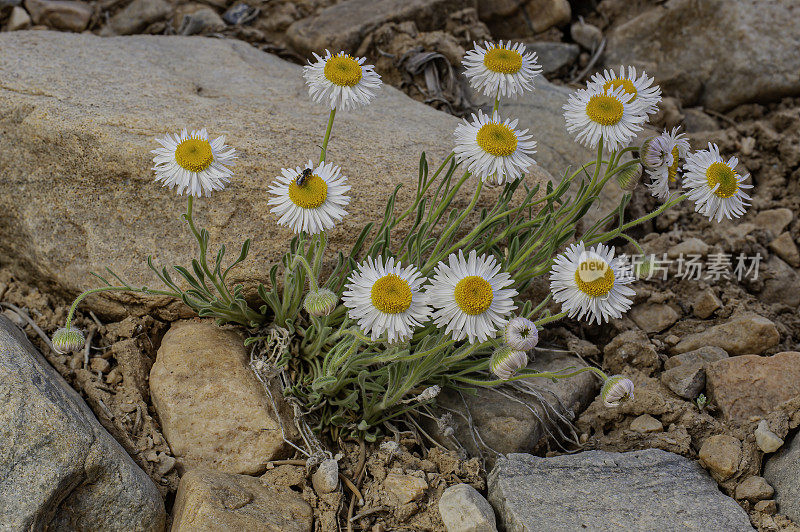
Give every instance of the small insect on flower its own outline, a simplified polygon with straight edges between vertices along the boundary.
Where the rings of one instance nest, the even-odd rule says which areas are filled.
[[[631,380],[620,375],[613,375],[605,380],[601,389],[601,397],[606,407],[615,407],[619,406],[623,403],[634,399],[634,385]]]
[[[491,372],[495,374],[499,379],[507,380],[515,375],[517,371],[527,366],[528,362],[528,356],[524,351],[516,350],[511,347],[506,345],[496,349],[491,356],[489,365]]]
[[[451,333],[454,340],[468,339],[469,343],[482,342],[495,335],[498,328],[503,327],[507,321],[505,317],[517,308],[512,299],[519,293],[512,288],[506,288],[514,283],[509,274],[501,271],[494,256],[482,255],[478,257],[475,250],[470,251],[467,259],[460,249],[457,255],[451,253],[446,264],[443,260],[435,267],[434,276],[426,291],[427,303],[437,309],[432,315],[438,328],[445,327],[445,333]]]
[[[528,351],[534,348],[538,342],[538,331],[536,326],[532,321],[522,317],[515,317],[508,322],[503,331],[503,340],[505,344],[515,350],[524,351]]]
[[[501,185],[508,182],[517,180],[535,162],[532,156],[536,151],[536,143],[526,130],[516,131],[517,120],[502,120],[496,112],[490,117],[479,111],[477,115],[473,114],[471,122],[466,120],[459,124],[455,131],[456,145],[454,150],[457,161],[466,164],[468,170],[485,182]]]
[[[324,58],[314,53],[315,61],[304,67],[304,76],[309,89],[309,94],[315,102],[321,103],[327,100],[331,109],[339,109],[346,110],[366,105],[371,101],[381,84],[380,76],[374,70],[373,66],[364,64],[366,58],[354,58],[344,52],[333,55],[326,49]]]
[[[224,135],[211,141],[205,128],[188,132],[185,128],[178,134],[170,134],[156,139],[162,147],[151,151],[155,156],[153,169],[156,173],[156,181],[163,182],[163,186],[171,188],[175,187],[179,195],[186,193],[196,197],[207,195],[216,190],[223,190],[233,173],[228,167],[233,165],[237,156],[235,150],[226,145]]]
[[[625,67],[621,66],[618,74],[612,70],[604,70],[603,73],[596,73],[587,85],[597,87],[603,90],[614,89],[621,87],[629,94],[633,95],[633,100],[640,104],[643,110],[647,114],[655,114],[658,110],[658,104],[661,100],[661,88],[657,85],[653,85],[653,78],[648,77],[644,71],[637,77],[636,67],[630,66],[628,68],[627,77],[625,71]]]
[[[537,56],[535,52],[527,52],[525,44],[500,41],[498,45],[485,41],[483,47],[476,43],[473,50],[467,52],[462,63],[465,68],[465,73],[474,89],[492,98],[498,96],[513,97],[526,91],[533,90],[535,78],[542,73],[542,69],[537,62]]]
[[[642,127],[647,120],[647,116],[640,103],[634,102],[634,95],[629,93],[622,87],[604,89],[600,86],[593,85],[586,89],[581,89],[571,94],[568,101],[563,107],[568,131],[576,136],[576,141],[590,148],[596,148],[602,138],[606,150],[614,151],[625,147]]]
[[[677,126],[670,131],[665,130],[659,135],[648,139],[644,142],[640,151],[640,159],[651,179],[651,183],[647,184],[653,196],[662,201],[669,197],[669,183],[675,181],[680,164],[680,160],[685,158],[690,147],[688,141],[683,133],[678,133]]]
[[[341,174],[341,169],[331,163],[322,163],[314,169],[313,161],[309,161],[304,170],[299,167],[292,169],[282,169],[282,174],[275,179],[268,190],[271,196],[267,204],[275,206],[269,211],[279,216],[278,224],[289,227],[296,233],[305,232],[312,235],[331,228],[348,213],[343,209],[349,204],[350,198],[344,194],[352,188],[347,183],[347,178]]]
[[[56,352],[60,354],[64,354],[81,349],[85,343],[85,339],[83,334],[79,329],[73,328],[59,328],[53,335],[51,341],[53,347]]]
[[[628,286],[634,279],[627,263],[619,257],[615,258],[614,249],[600,244],[587,250],[582,241],[569,246],[564,252],[555,258],[550,277],[550,286],[554,300],[561,303],[568,316],[580,319],[587,317],[590,323],[595,321],[599,324],[614,318],[619,318],[632,304],[630,297],[636,293]]]
[[[695,210],[712,220],[716,218],[718,223],[725,217],[729,219],[741,217],[746,212],[747,201],[751,199],[744,189],[749,189],[754,186],[742,183],[749,177],[748,173],[741,175],[735,171],[738,161],[737,157],[732,157],[725,161],[721,156],[718,148],[715,144],[709,143],[709,149],[688,154],[684,168],[683,187],[689,189],[686,195],[696,203]]]
[[[330,290],[325,288],[319,288],[321,289],[309,291],[304,301],[304,308],[308,314],[317,317],[328,316],[336,308],[338,301],[336,294]]]
[[[385,263],[380,255],[376,260],[369,256],[349,277],[343,296],[343,303],[349,309],[348,316],[357,322],[364,333],[370,334],[372,340],[376,340],[384,333],[388,333],[388,343],[406,340],[412,335],[415,328],[428,320],[431,309],[426,303],[424,294],[420,292],[420,287],[426,280],[415,266],[411,265],[404,268],[391,257]]]

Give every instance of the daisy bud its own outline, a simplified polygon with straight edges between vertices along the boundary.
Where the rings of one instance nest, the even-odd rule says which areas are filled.
[[[503,339],[505,344],[512,349],[522,351],[529,351],[538,344],[538,330],[533,322],[523,317],[517,317],[510,320],[503,331]]]
[[[615,407],[625,402],[634,398],[634,383],[629,379],[620,375],[615,375],[606,379],[601,390],[601,396],[606,407]]]
[[[516,350],[508,346],[503,346],[494,351],[490,360],[490,369],[499,379],[507,380],[515,375],[518,370],[527,366],[528,360],[527,354],[524,351]]]
[[[418,395],[416,399],[421,402],[431,400],[438,396],[441,391],[441,387],[437,385],[434,385],[427,388],[421,393]]]
[[[663,166],[666,161],[666,158],[669,152],[665,150],[662,140],[660,136],[653,136],[646,139],[643,143],[640,149],[640,161],[645,168],[652,170]]]
[[[51,342],[55,351],[60,354],[65,354],[69,352],[76,351],[84,346],[85,340],[83,333],[79,329],[71,328],[60,328],[53,335]]]
[[[627,192],[632,192],[638,185],[641,181],[643,174],[643,170],[642,165],[637,163],[626,168],[616,174],[616,180],[621,189]]]
[[[321,289],[309,292],[304,301],[304,308],[312,316],[320,317],[329,315],[337,306],[338,300],[337,296],[330,290],[322,287]]]

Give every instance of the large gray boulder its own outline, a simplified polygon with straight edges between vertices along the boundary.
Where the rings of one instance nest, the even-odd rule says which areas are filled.
[[[47,530],[160,531],[164,529],[166,516],[162,499],[155,485],[102,426],[81,398],[45,360],[17,327],[0,315],[0,396],[3,406],[0,410],[0,529],[14,531]]]
[[[497,463],[488,478],[489,498],[507,532],[592,530],[661,531],[709,530],[742,531],[753,530],[746,512],[732,499],[722,494],[710,476],[695,462],[675,454],[656,449],[622,453],[595,451],[545,458],[524,454],[512,454]]]
[[[765,464],[763,476],[775,490],[775,499],[778,505],[779,512],[786,515],[796,522],[800,522],[800,484],[798,480],[800,476],[800,437],[795,435],[791,442],[787,444],[774,455],[767,460]]]
[[[232,182],[225,190],[195,202],[196,222],[210,231],[213,253],[221,243],[234,255],[245,238],[252,237],[251,258],[231,272],[231,281],[252,284],[267,280],[269,268],[284,252],[292,231],[278,226],[269,209],[267,187],[283,167],[301,165],[310,158],[317,159],[329,110],[310,101],[300,67],[238,41],[197,37],[138,36],[111,38],[40,31],[0,33],[0,133],[4,151],[0,161],[0,262],[9,263],[15,274],[71,294],[98,284],[88,273],[110,266],[132,282],[153,287],[158,283],[143,261],[152,254],[158,264],[188,264],[196,248],[179,216],[186,210],[186,199],[154,183],[150,150],[158,147],[153,138],[178,129],[207,127],[212,135],[221,135],[240,152]],[[369,107],[337,114],[327,159],[342,166],[351,183],[349,214],[329,235],[331,251],[350,249],[355,236],[368,222],[380,222],[389,192],[403,182],[397,205],[402,209],[411,203],[416,185],[420,153],[425,150],[433,170],[452,149],[457,119],[415,101],[386,85]],[[545,97],[541,106],[551,111],[539,119],[520,119],[521,126],[530,128],[540,143],[537,158],[545,164],[556,141],[576,147],[567,135],[560,112],[563,96],[550,100],[544,80],[531,98]],[[110,315],[131,312],[139,302],[154,314],[174,319],[176,309],[155,298],[138,299],[114,293],[91,298],[89,305]],[[547,178],[537,166],[526,179],[529,185]],[[559,149],[559,163],[582,164],[582,160],[571,161],[568,148]],[[457,203],[466,205],[474,183],[469,181]],[[409,216],[399,228],[399,234],[413,222]],[[552,168],[558,176],[564,169]]]

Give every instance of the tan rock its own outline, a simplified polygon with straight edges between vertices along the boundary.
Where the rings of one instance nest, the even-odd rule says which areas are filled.
[[[781,404],[800,395],[800,352],[782,352],[768,357],[749,355],[737,356],[715,362],[706,367],[708,395],[717,405],[726,418],[746,421],[755,416],[764,417]]]
[[[722,481],[729,479],[737,472],[741,459],[742,448],[740,440],[730,435],[715,435],[706,439],[701,446],[699,453],[699,458],[701,463],[717,480]]]
[[[646,303],[635,305],[630,311],[628,316],[643,330],[649,333],[656,333],[665,330],[676,322],[680,316],[672,307],[666,304]]]
[[[308,532],[312,531],[312,509],[299,494],[276,492],[262,485],[258,478],[202,469],[195,469],[186,473],[181,479],[174,505],[172,532],[234,532],[255,531]]]
[[[15,31],[25,29],[31,26],[31,19],[27,12],[21,6],[14,6],[11,11],[6,27],[7,31]]]
[[[661,365],[657,352],[645,333],[637,329],[631,329],[616,336],[604,349],[604,367],[614,374],[622,373],[626,369],[632,367],[643,370],[650,374]]]
[[[595,50],[602,40],[603,36],[602,31],[597,27],[591,24],[581,21],[579,21],[572,24],[570,28],[570,34],[573,40],[580,45],[587,51],[591,51]]]
[[[791,209],[785,208],[778,208],[759,212],[754,219],[754,223],[758,228],[770,231],[774,236],[778,236],[793,219],[794,215]]]
[[[268,461],[284,456],[288,447],[282,438],[280,426],[274,418],[273,408],[268,397],[248,366],[249,356],[243,344],[243,339],[235,330],[218,328],[212,321],[185,321],[174,323],[163,339],[150,374],[151,396],[161,422],[163,433],[179,463],[185,468],[204,467],[233,473],[256,474],[264,470]],[[293,427],[293,423],[283,423],[287,431]],[[281,397],[273,391],[273,397]]]
[[[527,19],[534,33],[541,33],[553,27],[560,26],[569,23],[571,16],[571,7],[568,0],[528,0],[525,4],[523,9],[527,12]]]
[[[705,256],[709,250],[709,246],[703,241],[697,238],[691,237],[671,247],[667,251],[667,256],[671,259],[676,259],[682,256],[686,258],[693,255]]]
[[[756,511],[765,513],[769,515],[774,515],[777,511],[777,506],[775,500],[763,500],[758,502],[753,506]]]
[[[419,477],[411,475],[394,473],[388,473],[383,483],[383,487],[395,506],[403,505],[421,498],[428,487],[427,481]]]
[[[765,453],[772,453],[776,451],[784,444],[784,440],[772,431],[770,429],[767,420],[761,420],[754,432],[756,443],[760,450]]]
[[[784,232],[769,243],[769,248],[790,265],[796,268],[800,266],[800,253],[795,242],[790,233]]]
[[[711,288],[706,288],[705,290],[701,291],[695,299],[692,308],[693,308],[693,312],[698,318],[705,319],[709,317],[722,306],[722,303]]]
[[[664,369],[668,370],[681,365],[698,366],[704,366],[709,363],[728,358],[727,352],[723,349],[712,346],[707,346],[696,350],[670,357],[664,364]]]
[[[76,32],[80,32],[86,29],[93,13],[92,7],[87,3],[71,0],[25,0],[25,6],[34,23],[48,26],[55,29]]]
[[[735,488],[735,499],[744,500],[748,500],[752,502],[771,498],[775,491],[773,487],[769,485],[763,477],[757,476],[752,476],[747,478]]]
[[[734,317],[728,321],[697,333],[691,334],[682,338],[680,342],[672,348],[672,352],[677,354],[692,351],[707,346],[714,346],[722,348],[731,355],[737,355],[753,353],[759,354],[778,344],[780,340],[780,336],[774,323],[768,319],[753,313],[747,312]]]
[[[121,35],[130,35],[144,30],[149,24],[166,18],[170,13],[172,9],[170,5],[164,0],[134,0],[123,9],[117,12],[110,20],[108,26],[112,32]]]
[[[660,421],[648,414],[643,414],[633,420],[630,425],[630,430],[641,433],[648,433],[663,432],[663,425]]]

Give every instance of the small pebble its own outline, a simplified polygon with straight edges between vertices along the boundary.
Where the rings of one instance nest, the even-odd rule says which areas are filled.
[[[245,24],[255,19],[258,15],[260,10],[243,3],[239,3],[232,6],[222,15],[222,19],[229,25],[238,25]]]
[[[630,429],[636,432],[643,433],[648,433],[663,432],[663,424],[658,420],[648,414],[643,414],[634,419],[631,423]]]
[[[758,425],[754,433],[757,445],[764,453],[772,453],[776,451],[784,444],[784,440],[771,431],[766,420],[761,420]]]
[[[322,461],[317,469],[312,476],[312,484],[315,492],[319,495],[330,493],[336,490],[339,484],[338,471],[338,462],[334,459],[330,458]]]
[[[93,372],[109,373],[110,368],[110,362],[103,358],[98,357],[90,359],[90,367]]]

